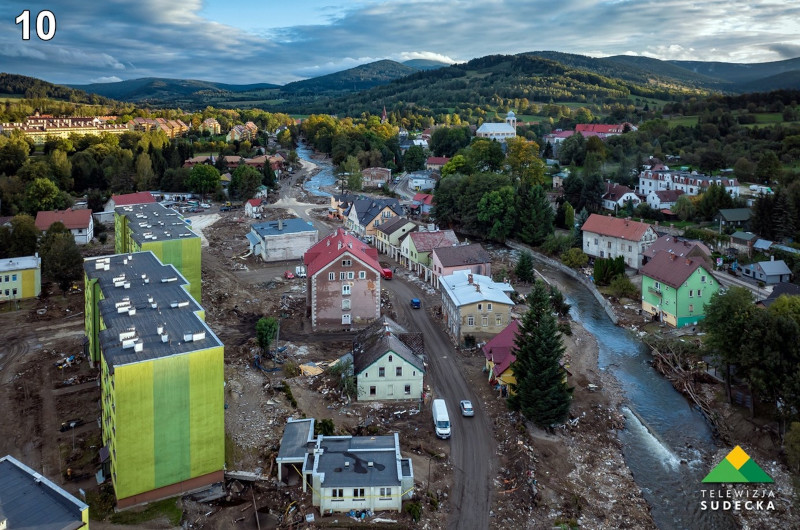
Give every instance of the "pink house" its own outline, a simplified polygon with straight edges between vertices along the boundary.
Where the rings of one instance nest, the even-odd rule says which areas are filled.
[[[377,258],[377,250],[347,233],[340,227],[336,232],[321,240],[304,254],[303,260],[307,270],[307,314],[311,319],[312,329],[350,329],[354,327],[364,327],[380,316],[381,305],[380,296],[380,265]]]
[[[447,276],[458,270],[468,270],[472,273],[487,276],[491,276],[491,257],[487,251],[479,244],[475,244],[451,246],[449,247],[438,247],[433,249],[432,256],[431,267],[433,271],[433,285],[438,288],[439,284],[439,278],[442,276]]]

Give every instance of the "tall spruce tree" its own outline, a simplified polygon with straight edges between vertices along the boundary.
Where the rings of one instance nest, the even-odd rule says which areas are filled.
[[[517,383],[512,385],[513,395],[508,398],[508,405],[512,410],[519,411],[538,426],[545,428],[564,421],[568,415],[572,397],[572,389],[565,384],[565,372],[560,363],[565,349],[558,330],[556,320],[552,313],[549,288],[542,281],[536,281],[527,299],[529,310],[523,317],[515,343],[515,361],[512,366]]]

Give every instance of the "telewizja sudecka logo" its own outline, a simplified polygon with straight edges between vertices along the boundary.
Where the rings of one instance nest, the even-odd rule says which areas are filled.
[[[759,465],[739,446],[737,445],[718,465],[711,470],[707,476],[703,479],[702,483],[772,483],[773,479],[763,471]]]

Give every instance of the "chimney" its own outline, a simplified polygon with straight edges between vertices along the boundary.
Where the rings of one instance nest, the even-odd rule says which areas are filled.
[[[468,274],[468,284],[471,285],[473,284],[473,276],[472,274]]]
[[[671,254],[670,257],[670,258],[673,262],[675,260],[677,256],[675,254]]]
[[[691,265],[691,259],[689,258],[687,258],[685,262],[687,266],[690,265]]]
[[[283,224],[282,219],[278,219],[278,230],[281,231],[282,231],[283,227]]]

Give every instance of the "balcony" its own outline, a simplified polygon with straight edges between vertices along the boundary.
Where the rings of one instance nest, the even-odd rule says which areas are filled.
[[[655,296],[662,297],[663,295],[662,291],[660,288],[656,288],[652,286],[649,286],[647,290],[651,293],[657,295]]]

